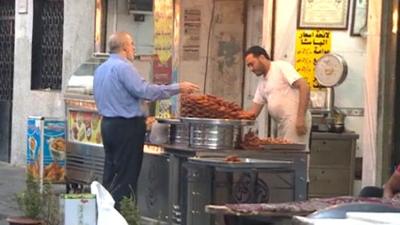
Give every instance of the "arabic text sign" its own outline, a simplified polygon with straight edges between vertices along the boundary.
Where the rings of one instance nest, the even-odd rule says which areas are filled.
[[[331,46],[331,32],[324,30],[297,30],[296,35],[296,52],[295,57],[296,61],[295,66],[296,70],[305,78],[310,87],[315,88],[320,87],[314,75],[314,70],[315,64],[318,59],[325,54],[330,52]]]

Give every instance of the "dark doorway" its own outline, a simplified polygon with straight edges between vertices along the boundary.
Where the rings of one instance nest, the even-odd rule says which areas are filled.
[[[15,23],[15,0],[1,0],[0,3],[0,161],[10,162],[11,131],[12,111],[13,88],[14,62],[14,45]]]

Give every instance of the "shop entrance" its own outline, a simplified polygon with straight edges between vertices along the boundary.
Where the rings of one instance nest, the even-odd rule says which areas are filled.
[[[15,0],[2,0],[0,3],[0,70],[0,161],[4,161],[9,162],[10,158],[11,132],[12,110],[12,102],[14,66],[14,45],[15,23]]]

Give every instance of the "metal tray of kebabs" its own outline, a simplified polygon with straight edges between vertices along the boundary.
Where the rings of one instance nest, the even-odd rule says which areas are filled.
[[[261,145],[261,148],[267,150],[288,150],[301,151],[305,151],[306,145],[304,144],[292,143],[294,144],[267,144]]]
[[[276,160],[269,160],[259,159],[240,157],[236,157],[236,161],[230,161],[229,157],[206,157],[202,158],[194,157],[188,159],[189,162],[197,164],[202,164],[202,165],[219,167],[244,169],[248,168],[249,169],[259,168],[268,169],[266,168],[273,169],[289,168],[292,164],[292,161]]]
[[[179,119],[175,118],[155,118],[159,123],[170,124],[180,124],[183,122]]]

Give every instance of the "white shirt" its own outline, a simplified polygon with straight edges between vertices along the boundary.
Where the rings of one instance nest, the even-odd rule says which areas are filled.
[[[282,137],[295,143],[307,144],[307,150],[308,146],[311,124],[311,114],[307,110],[305,123],[307,130],[306,134],[298,137],[296,130],[296,124],[299,100],[299,89],[293,87],[293,83],[297,80],[301,78],[301,76],[290,63],[283,61],[271,61],[270,69],[266,75],[259,81],[253,101],[254,102],[261,105],[266,104],[269,113],[277,124],[278,137]]]

